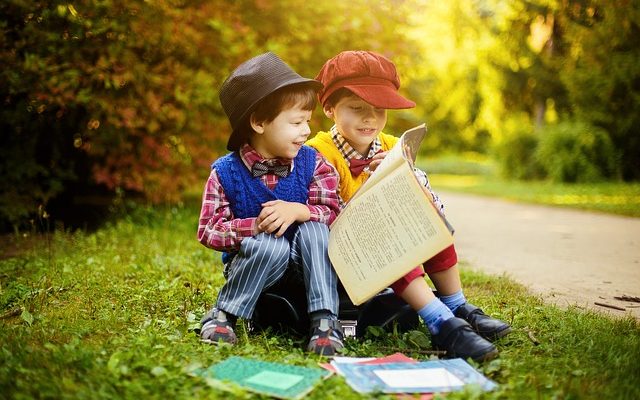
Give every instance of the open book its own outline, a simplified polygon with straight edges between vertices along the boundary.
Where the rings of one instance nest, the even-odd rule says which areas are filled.
[[[435,208],[430,194],[426,193],[414,174],[413,167],[419,146],[426,133],[426,128],[423,124],[405,132],[375,171],[354,195],[331,226],[328,253],[335,270],[352,302],[356,305],[361,304],[403,276],[415,267],[442,251],[453,243],[452,228]]]

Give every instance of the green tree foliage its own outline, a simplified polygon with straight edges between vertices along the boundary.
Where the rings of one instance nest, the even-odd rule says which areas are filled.
[[[177,201],[185,188],[199,184],[207,173],[211,161],[223,153],[229,128],[217,98],[217,89],[231,70],[247,58],[267,50],[274,51],[305,75],[314,76],[324,61],[341,50],[356,48],[374,49],[392,57],[410,45],[391,34],[408,10],[389,1],[370,5],[363,1],[336,4],[322,3],[314,7],[302,1],[182,1],[88,0],[77,2],[11,0],[0,5],[2,33],[0,51],[3,67],[0,78],[0,93],[3,99],[2,120],[0,219],[14,225],[63,192],[76,189],[78,185],[93,193],[100,187],[112,191],[142,193],[149,201]],[[388,16],[379,21],[378,15]]]
[[[491,16],[485,20],[490,28],[496,33],[486,65],[491,65],[499,78],[495,84],[502,98],[500,106],[488,113],[495,125],[493,137],[498,138],[508,129],[501,121],[507,121],[513,112],[526,112],[539,130],[546,124],[555,124],[558,120],[581,120],[592,126],[604,129],[621,155],[618,161],[624,179],[640,179],[640,113],[640,43],[635,39],[640,33],[640,5],[637,1],[535,0],[507,2],[481,2],[490,5]],[[481,109],[491,102],[491,98],[484,96],[481,103]],[[602,176],[612,176],[607,167]],[[548,131],[541,130],[540,135]]]
[[[15,220],[29,213],[75,183],[101,185],[111,190],[118,189],[142,192],[151,200],[177,199],[180,189],[193,179],[193,157],[199,154],[195,141],[183,132],[198,132],[198,143],[214,136],[215,124],[209,126],[203,115],[220,113],[215,101],[216,75],[212,60],[230,60],[225,46],[210,45],[219,41],[215,32],[206,26],[217,20],[233,21],[224,10],[194,2],[189,8],[177,8],[165,2],[96,1],[71,4],[53,1],[35,3],[19,1],[3,3],[2,76],[0,87],[4,104],[2,112],[3,150],[9,155],[0,161],[4,177],[3,203],[22,199],[20,210],[2,209],[3,216]],[[210,57],[200,58],[200,51],[206,51]],[[208,18],[191,18],[200,13]]]
[[[623,177],[627,179],[640,179],[640,41],[640,2],[633,0],[592,0],[564,2],[559,10],[557,19],[562,31],[563,58],[557,61],[559,65],[560,79],[567,92],[568,101],[573,115],[595,126],[604,128],[610,136],[615,146],[621,153],[621,162]]]
[[[411,98],[417,102],[417,108],[412,113],[417,121],[426,120],[430,129],[425,145],[429,152],[436,152],[442,149],[484,151],[486,147],[487,132],[481,121],[481,111],[490,104],[483,104],[484,91],[490,88],[482,85],[491,80],[482,75],[482,48],[490,33],[482,23],[479,8],[472,3],[464,0],[454,0],[445,2],[421,1],[407,28],[410,36],[415,39],[417,46],[411,58],[411,64],[404,69],[409,79],[404,82]],[[497,98],[498,92],[493,91]]]
[[[538,163],[535,154],[538,145],[539,137],[534,131],[533,125],[529,121],[527,117],[521,113],[510,119],[505,125],[509,133],[503,136],[494,148],[495,155],[499,163],[501,175],[508,178],[521,179],[526,180],[540,178],[544,176],[544,172]]]

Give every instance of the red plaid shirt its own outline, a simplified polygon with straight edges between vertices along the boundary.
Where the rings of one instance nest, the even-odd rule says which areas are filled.
[[[219,251],[234,251],[238,249],[242,240],[258,233],[255,222],[256,218],[247,218],[243,219],[234,217],[228,201],[215,169],[212,169],[204,190],[198,230],[198,240],[204,245]],[[338,177],[337,172],[318,152],[316,158],[316,164],[313,178],[309,186],[309,195],[307,203],[310,213],[310,220],[327,224],[331,224],[339,212]],[[246,144],[239,150],[240,158],[250,171],[255,162],[280,163],[290,163],[290,160],[266,160],[250,146]],[[264,184],[272,190],[278,182],[279,177],[274,174],[266,174],[260,177]],[[295,167],[291,162],[291,169]]]

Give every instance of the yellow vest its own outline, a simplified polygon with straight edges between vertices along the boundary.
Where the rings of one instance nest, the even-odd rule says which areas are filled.
[[[344,202],[348,202],[356,191],[368,178],[368,174],[362,173],[355,177],[353,177],[350,171],[348,162],[344,158],[340,151],[335,145],[332,139],[330,132],[318,132],[314,137],[306,142],[306,144],[318,150],[336,169],[339,175],[339,193]],[[381,142],[383,151],[389,151],[398,140],[398,138],[381,132],[377,137]]]

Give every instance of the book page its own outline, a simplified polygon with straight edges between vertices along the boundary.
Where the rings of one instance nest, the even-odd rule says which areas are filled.
[[[360,196],[352,199],[331,226],[329,246],[329,257],[352,302],[357,305],[365,301],[421,263],[427,260],[453,243],[453,239],[447,228],[415,177],[412,168],[405,160],[396,169],[391,171],[378,182],[373,189],[362,192]]]
[[[373,373],[387,386],[393,389],[398,388],[408,389],[421,388],[426,386],[445,387],[452,389],[458,388],[464,386],[464,382],[444,368],[426,368],[424,369],[410,369],[388,370],[373,370]]]
[[[388,153],[387,155],[376,169],[354,194],[349,202],[351,202],[388,175],[390,173],[407,161],[403,158],[401,149],[398,142]]]

